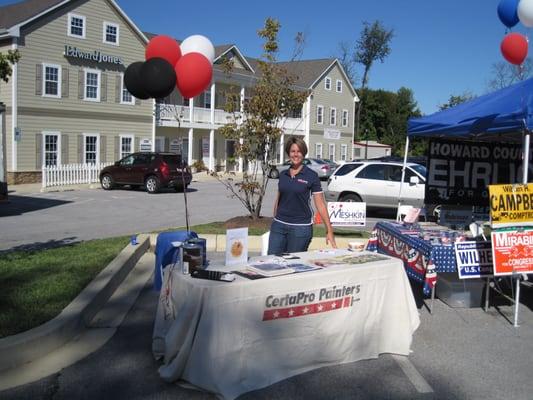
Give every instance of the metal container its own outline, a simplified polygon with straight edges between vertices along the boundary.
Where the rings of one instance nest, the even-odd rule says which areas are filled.
[[[189,270],[197,269],[201,269],[204,267],[203,265],[202,244],[188,241],[183,244],[183,261],[188,262],[189,266]]]
[[[200,245],[202,250],[202,265],[204,268],[207,267],[207,263],[206,244],[206,239],[202,238],[194,238],[187,240],[187,243],[191,243],[193,244]]]

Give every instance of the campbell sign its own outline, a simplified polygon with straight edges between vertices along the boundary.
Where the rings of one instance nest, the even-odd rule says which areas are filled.
[[[90,51],[81,51],[76,47],[68,45],[65,45],[65,49],[64,54],[67,57],[77,58],[87,60],[94,61],[98,63],[106,63],[122,65],[124,64],[122,58],[117,56],[105,54],[98,50]]]
[[[510,184],[506,185],[493,185],[489,186],[490,194],[490,206],[492,227],[499,227],[528,226],[533,225],[533,184],[517,184],[513,185]]]

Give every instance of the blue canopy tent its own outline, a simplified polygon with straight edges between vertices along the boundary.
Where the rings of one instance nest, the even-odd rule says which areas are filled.
[[[494,92],[479,97],[451,108],[420,118],[411,118],[408,123],[408,136],[460,138],[479,138],[483,140],[519,141],[524,130],[533,130],[533,79],[529,79]]]
[[[499,142],[522,142],[523,171],[522,180],[524,184],[528,182],[528,176],[530,148],[530,134],[533,129],[533,79],[528,79],[505,88],[479,97],[451,108],[420,118],[412,118],[408,121],[408,125],[404,161],[404,172],[407,159],[410,137],[438,137],[450,139],[464,139]],[[514,326],[518,326],[518,306],[520,295],[519,277],[516,282],[516,290]],[[402,189],[400,185],[399,205],[400,207]],[[404,179],[402,173],[402,185]]]

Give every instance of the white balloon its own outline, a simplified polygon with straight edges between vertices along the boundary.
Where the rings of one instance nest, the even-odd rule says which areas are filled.
[[[182,55],[193,52],[199,53],[203,55],[213,64],[215,56],[215,50],[213,45],[209,39],[204,36],[200,35],[193,35],[186,38],[180,45]]]
[[[533,0],[520,0],[518,5],[517,12],[519,19],[523,25],[530,28],[533,27]]]

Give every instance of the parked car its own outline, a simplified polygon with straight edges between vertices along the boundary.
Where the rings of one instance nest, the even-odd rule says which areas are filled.
[[[397,209],[403,163],[397,162],[368,161],[354,162],[348,162],[338,168],[328,180],[328,186],[325,195],[327,201],[333,202],[337,201],[350,202],[366,202],[368,207],[375,207]],[[426,174],[426,167],[413,163],[407,163],[402,191],[403,204],[418,207],[424,207],[424,197]],[[430,216],[435,206],[430,210],[425,210]]]
[[[331,176],[333,170],[329,163],[321,159],[311,158],[305,158],[302,163],[319,174],[318,175],[320,179],[326,179]],[[269,177],[275,179],[279,177],[279,173],[289,168],[291,164],[290,161],[287,161],[282,164],[272,165],[269,171]]]
[[[144,186],[149,193],[157,193],[162,187],[173,187],[177,191],[185,190],[192,180],[192,175],[189,168],[179,155],[171,153],[143,152],[141,153],[134,153],[127,156],[111,165],[104,168],[100,173],[100,180],[102,188],[106,190],[110,190],[117,186],[124,185],[129,185],[133,187],[139,187]]]

